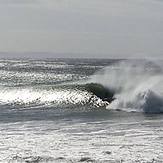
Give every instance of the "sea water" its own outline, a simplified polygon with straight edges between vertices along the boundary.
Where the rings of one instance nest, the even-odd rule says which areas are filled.
[[[11,59],[7,60],[0,60],[0,162],[9,163],[13,163],[60,162],[62,163],[73,162],[121,163],[119,162],[133,163],[138,162],[143,163],[152,162],[159,163],[163,162],[163,86],[163,76],[162,61],[136,60],[77,59],[49,59],[43,60],[21,59]]]

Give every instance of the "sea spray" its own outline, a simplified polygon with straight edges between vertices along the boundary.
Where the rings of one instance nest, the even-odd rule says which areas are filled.
[[[160,64],[156,62],[146,61],[141,62],[131,61],[133,62],[128,61],[124,61],[117,64],[105,68],[101,71],[92,76],[91,81],[89,82],[94,82],[99,83],[103,85],[109,89],[114,90],[115,94],[114,95],[115,100],[109,105],[108,106],[109,109],[121,109],[127,111],[141,111],[149,113],[154,113],[163,112],[163,85],[162,87],[163,79],[163,69]]]

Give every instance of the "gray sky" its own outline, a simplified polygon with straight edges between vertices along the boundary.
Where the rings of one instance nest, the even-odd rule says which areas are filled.
[[[1,53],[0,56],[21,57],[25,56],[27,57],[31,57],[35,55],[38,57],[98,57],[117,58],[132,57],[136,58],[143,57],[150,57],[157,58],[163,56],[163,0],[0,0],[0,51],[5,53]],[[43,52],[40,54],[30,54],[27,52]]]

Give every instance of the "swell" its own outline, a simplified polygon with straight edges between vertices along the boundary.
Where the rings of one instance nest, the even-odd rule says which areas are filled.
[[[106,107],[113,99],[113,92],[101,85],[96,83],[88,83],[86,84],[82,84],[60,85],[48,86],[18,87],[1,87],[0,90],[0,105],[2,106],[22,108],[44,107],[71,107],[83,106],[96,107]]]

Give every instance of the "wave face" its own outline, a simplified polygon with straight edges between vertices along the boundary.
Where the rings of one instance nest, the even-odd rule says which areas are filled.
[[[113,62],[109,60],[107,61],[90,60],[68,59],[56,59],[54,60],[0,60],[0,104],[1,108],[6,107],[4,108],[25,109],[50,107],[61,108],[70,108],[75,107],[84,106],[88,108],[95,107],[105,107],[108,103],[109,99],[108,97],[109,95],[107,90],[102,85],[87,83],[90,76],[100,69]],[[109,96],[113,96],[112,94]]]
[[[104,101],[96,95],[96,92],[92,93],[91,91],[87,91],[86,85],[73,85],[73,87],[70,85],[64,85],[56,87],[56,86],[45,88],[47,87],[41,88],[42,87],[33,88],[29,87],[25,88],[5,88],[1,88],[0,95],[0,101],[1,105],[6,106],[22,108],[43,107],[67,107],[84,106],[95,107],[106,106],[108,101]]]
[[[163,111],[163,84],[162,86],[163,80],[163,69],[161,61],[160,62],[148,61],[140,61],[136,60],[138,61],[124,61],[119,63],[112,66],[107,67],[103,70],[99,72],[92,77],[91,81],[99,83],[103,85],[107,88],[113,90],[114,90],[114,96],[115,100],[110,103],[112,104],[108,105],[109,110],[110,109],[116,109],[120,110],[141,112],[150,113],[162,113]]]

